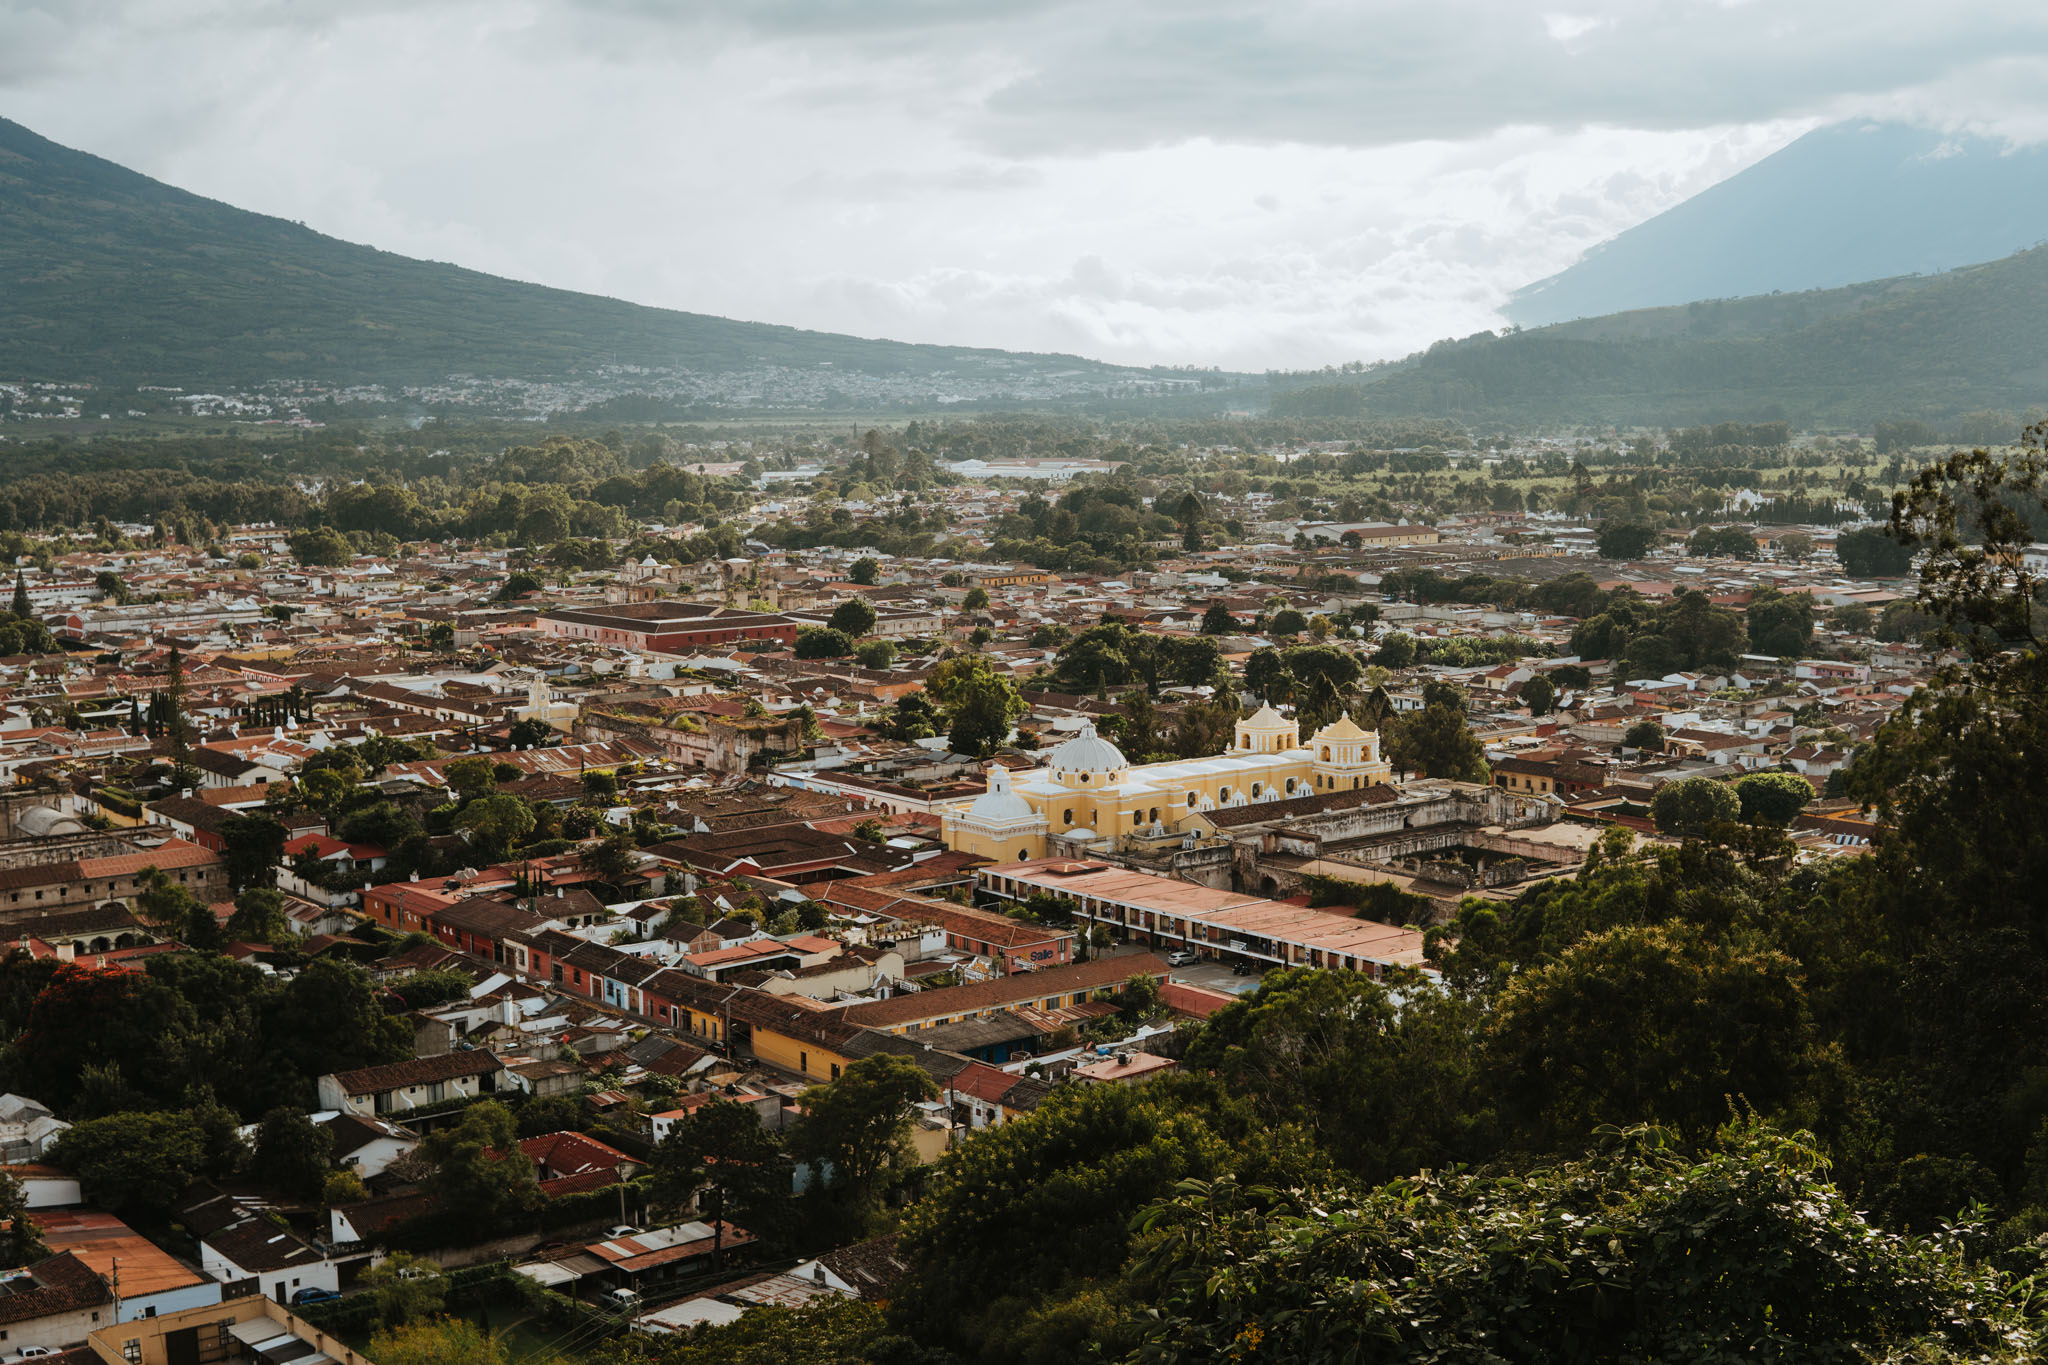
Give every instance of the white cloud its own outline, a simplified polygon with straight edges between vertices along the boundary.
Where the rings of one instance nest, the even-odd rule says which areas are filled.
[[[195,191],[389,249],[642,302],[860,334],[1259,369],[1384,356],[1490,325],[1509,290],[1567,265],[1580,250],[1741,168],[1820,120],[1868,112],[2024,137],[2047,132],[2048,6],[2001,2],[1873,7],[1864,0],[1787,0],[1767,6],[1682,0],[1611,0],[1548,13],[1510,0],[1392,3],[1034,0],[988,7],[929,0],[444,0],[0,0],[0,113]]]

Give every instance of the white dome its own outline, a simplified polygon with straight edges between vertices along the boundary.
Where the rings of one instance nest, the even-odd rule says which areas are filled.
[[[16,818],[17,833],[33,837],[44,837],[88,832],[88,827],[77,818],[46,806],[35,806],[22,811]]]
[[[1127,759],[1114,743],[1098,735],[1093,724],[1085,724],[1075,737],[1058,745],[1050,755],[1049,766],[1055,774],[1070,773],[1104,773],[1122,771],[1128,767]]]
[[[968,810],[968,819],[988,825],[1002,825],[1035,820],[1039,818],[1030,805],[1009,786],[1007,770],[1000,765],[991,765],[988,771],[988,788],[975,799]]]

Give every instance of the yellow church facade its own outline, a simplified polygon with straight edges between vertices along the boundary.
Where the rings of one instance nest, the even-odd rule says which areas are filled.
[[[1111,845],[1125,835],[1172,835],[1195,813],[1377,784],[1391,778],[1391,768],[1381,755],[1378,735],[1342,716],[1303,744],[1296,723],[1266,707],[1237,723],[1231,749],[1212,758],[1129,765],[1120,749],[1088,725],[1051,751],[1045,766],[1013,773],[996,763],[989,766],[984,794],[940,808],[945,846],[1005,862],[1042,858],[1056,852]]]

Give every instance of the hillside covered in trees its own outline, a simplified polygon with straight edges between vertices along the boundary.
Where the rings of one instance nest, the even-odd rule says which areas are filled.
[[[1724,420],[1786,420],[1796,428],[1839,426],[1862,429],[1878,418],[1945,420],[1977,408],[2029,412],[2048,404],[2048,376],[2035,321],[2048,301],[2048,248],[2037,248],[1992,262],[1931,277],[1910,277],[1826,290],[1651,309],[1542,328],[1444,341],[1405,361],[1302,392],[1328,408],[1334,389],[1355,387],[1358,409],[1377,417],[1432,416],[1474,421],[1678,425]],[[1307,399],[1283,392],[1275,399],[1275,413],[1291,414]]]
[[[918,375],[940,372],[1122,371],[1082,359],[876,341],[660,309],[509,280],[337,240],[296,224],[190,194],[0,119],[0,378],[79,380],[99,383],[234,384],[298,375],[335,383],[428,383],[455,374],[550,378],[603,363],[718,372],[768,365]]]

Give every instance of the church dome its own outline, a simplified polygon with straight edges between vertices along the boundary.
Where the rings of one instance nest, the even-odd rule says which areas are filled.
[[[1054,748],[1049,759],[1049,765],[1055,776],[1078,773],[1110,773],[1124,771],[1128,765],[1126,757],[1114,743],[1100,736],[1091,723],[1084,725],[1075,736]]]
[[[1007,770],[997,763],[988,768],[988,786],[984,793],[975,798],[968,811],[968,817],[976,822],[991,825],[999,825],[1030,821],[1039,818],[1032,807],[1010,787]]]

